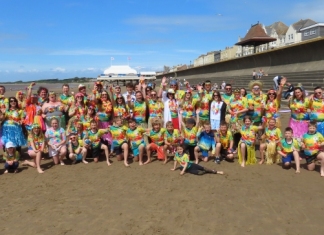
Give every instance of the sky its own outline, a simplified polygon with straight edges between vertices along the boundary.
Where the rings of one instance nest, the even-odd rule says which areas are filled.
[[[270,1],[258,0],[229,0],[225,1],[209,0],[166,0],[162,1],[152,0],[74,0],[0,0],[0,82],[13,81],[33,81],[39,79],[85,77],[96,77],[111,65],[129,65],[139,71],[162,71],[164,66],[172,66],[182,64],[192,64],[197,57],[210,51],[221,50],[228,46],[233,46],[238,40],[239,36],[244,37],[252,24],[259,22],[267,26],[277,21],[281,21],[288,26],[301,19],[309,18],[317,22],[324,22],[324,0],[274,0]]]

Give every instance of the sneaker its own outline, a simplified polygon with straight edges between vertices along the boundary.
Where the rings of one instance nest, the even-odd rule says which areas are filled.
[[[220,158],[218,157],[215,158],[215,163],[220,164]]]

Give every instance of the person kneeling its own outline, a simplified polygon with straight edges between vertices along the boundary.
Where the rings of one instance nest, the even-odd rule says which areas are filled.
[[[73,161],[72,164],[74,164],[78,161],[81,161],[86,164],[89,163],[85,160],[87,153],[87,149],[80,146],[79,142],[77,138],[76,134],[72,133],[70,136],[68,148],[69,152],[69,158]]]
[[[218,174],[224,174],[223,171],[218,171],[209,169],[197,164],[193,163],[189,161],[189,156],[185,153],[184,152],[184,147],[180,145],[178,147],[177,145],[177,150],[175,154],[174,161],[174,167],[171,169],[172,171],[176,170],[177,164],[178,163],[180,164],[180,168],[181,170],[180,175],[182,175],[186,173],[186,172],[189,173],[197,175],[202,175],[207,173]]]
[[[19,162],[19,158],[20,156],[18,151],[16,151],[16,147],[12,142],[8,142],[5,144],[5,148],[6,150],[3,155],[3,159],[5,160],[5,172],[3,173],[8,173],[10,169],[11,170],[13,170],[15,174],[16,173],[18,172]]]
[[[207,123],[204,123],[203,128],[200,128],[197,134],[199,140],[198,144],[199,145],[195,147],[195,154],[197,157],[200,151],[202,152],[202,160],[205,162],[209,161],[208,160],[208,152],[211,148],[212,150],[212,155],[216,154],[215,153],[215,144],[216,146],[215,140],[215,136],[213,132],[211,130],[211,126],[209,122],[205,122]]]
[[[216,154],[215,163],[220,164],[221,158],[224,159],[224,158],[228,161],[232,161],[234,160],[233,147],[234,142],[232,133],[228,130],[228,126],[226,122],[224,121],[223,120],[220,124],[220,128],[219,132],[216,136],[216,143],[217,141],[216,148]]]

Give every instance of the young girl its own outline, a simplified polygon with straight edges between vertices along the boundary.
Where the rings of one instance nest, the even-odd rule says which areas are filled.
[[[19,162],[19,158],[20,156],[18,151],[16,151],[16,146],[11,142],[7,142],[5,146],[6,150],[3,155],[3,159],[5,160],[5,172],[3,173],[8,173],[10,169],[11,170],[13,170],[15,174],[16,173],[18,172]]]
[[[278,155],[276,149],[277,149],[277,145],[281,139],[282,138],[282,134],[280,130],[276,125],[276,119],[272,118],[268,121],[268,126],[265,130],[265,134],[263,136],[264,140],[265,138],[265,143],[260,144],[260,155],[261,159],[259,163],[259,164],[263,164],[264,163],[264,159],[265,151],[267,151],[267,159],[266,164],[271,164],[275,161],[277,163],[279,159],[277,157]]]
[[[143,138],[143,134],[144,134],[146,130],[142,127],[141,126],[137,126],[136,123],[135,119],[130,118],[128,122],[129,126],[129,127],[126,132],[126,135],[129,141],[129,144],[133,154],[135,163],[136,162],[139,162],[139,165],[143,165],[143,155],[145,147],[145,143]]]
[[[222,101],[222,98],[219,91],[214,91],[213,94],[213,99],[210,104],[210,122],[212,130],[214,131],[218,130],[220,126],[220,122],[225,120],[226,110],[227,106],[225,102]]]
[[[264,121],[263,126],[252,126],[252,120],[250,116],[245,116],[243,120],[244,120],[244,124],[241,129],[240,131],[241,135],[241,139],[239,143],[238,150],[239,163],[240,163],[242,167],[245,167],[245,164],[250,165],[254,164],[256,163],[255,148],[256,132],[260,130],[264,129],[265,122]],[[247,159],[246,161],[246,157],[247,155]]]
[[[146,133],[149,137],[151,139],[151,143],[147,145],[146,149],[147,153],[147,161],[143,164],[147,164],[151,162],[151,152],[153,151],[157,151],[157,158],[160,160],[165,160],[164,151],[164,147],[163,149],[164,144],[165,134],[165,128],[161,128],[161,121],[157,118],[156,118],[152,120],[152,130],[148,130],[149,133]]]
[[[166,164],[168,159],[168,155],[167,151],[169,151],[169,153],[174,154],[176,150],[176,145],[180,143],[180,134],[179,130],[175,129],[174,130],[173,123],[170,121],[169,120],[166,124],[166,129],[164,143],[164,155],[165,157],[164,164]]]
[[[59,127],[59,120],[56,118],[52,118],[50,122],[51,128],[47,129],[45,135],[49,149],[49,156],[53,158],[53,161],[56,165],[60,163],[61,165],[65,165],[63,160],[65,156],[67,151],[66,146],[66,135],[64,129]]]
[[[72,133],[70,135],[68,147],[69,151],[69,157],[73,162],[74,165],[77,161],[81,161],[85,164],[89,163],[85,160],[87,153],[87,149],[82,147],[79,143],[78,139],[76,134]]]
[[[32,167],[37,168],[38,173],[44,173],[40,166],[43,152],[44,154],[44,149],[46,144],[45,142],[45,138],[40,126],[38,124],[34,124],[32,127],[30,132],[28,136],[28,152],[29,156],[34,160],[32,161],[25,160],[23,164],[28,165]]]
[[[101,93],[101,97],[97,104],[98,110],[97,114],[98,118],[98,127],[101,129],[105,129],[111,124],[112,110],[112,105],[108,92],[104,91]],[[112,140],[110,133],[109,133],[102,136],[102,140],[106,143],[104,144],[111,144]]]
[[[184,153],[184,148],[180,145],[178,146],[177,147],[177,152],[175,153],[174,162],[174,166],[171,170],[173,171],[176,170],[177,164],[178,163],[180,164],[180,168],[181,170],[180,175],[182,175],[186,173],[186,172],[189,173],[197,175],[202,175],[208,173],[216,174],[220,174],[222,175],[224,174],[223,171],[219,171],[213,170],[206,168],[194,163],[190,162],[189,159],[188,155]]]

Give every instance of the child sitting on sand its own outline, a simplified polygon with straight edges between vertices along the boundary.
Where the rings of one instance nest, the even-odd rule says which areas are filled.
[[[168,159],[168,155],[167,151],[169,151],[169,153],[174,154],[176,150],[176,145],[180,143],[180,134],[178,129],[174,129],[173,123],[170,121],[169,120],[166,124],[166,128],[164,144],[164,153],[165,157],[164,164],[166,164]]]
[[[143,135],[146,131],[143,127],[139,126],[137,126],[135,119],[131,118],[128,122],[129,127],[126,132],[126,135],[129,141],[129,144],[133,154],[135,163],[136,162],[139,162],[139,165],[143,165],[143,155],[145,148],[145,143],[143,137]]]
[[[98,123],[94,120],[90,122],[90,130],[86,130],[85,133],[84,137],[83,142],[84,147],[91,152],[93,159],[94,157],[94,162],[98,162],[99,161],[100,151],[104,150],[108,166],[112,165],[111,164],[109,158],[109,152],[108,147],[104,144],[101,143],[101,139],[100,139],[104,134],[108,133],[109,130],[105,129],[98,129],[97,124]]]
[[[71,133],[69,139],[68,145],[69,155],[70,160],[72,160],[74,165],[77,161],[81,161],[85,164],[89,163],[85,160],[87,153],[87,149],[82,147],[79,143],[78,138],[76,133]]]
[[[290,169],[292,160],[294,160],[296,165],[296,173],[300,173],[300,157],[298,152],[300,148],[298,143],[296,139],[293,138],[293,131],[291,127],[287,127],[285,130],[285,138],[281,139],[279,143],[278,144],[277,149],[278,153],[282,156],[282,163],[283,168]]]
[[[233,147],[233,136],[231,132],[231,131],[228,130],[228,126],[226,122],[221,120],[219,133],[216,134],[216,143],[217,141],[216,148],[216,154],[215,163],[220,164],[221,159],[225,158],[225,159],[229,161],[233,161],[234,160]]]
[[[198,145],[196,146],[194,150],[195,152],[195,156],[199,154],[199,152],[202,152],[202,160],[205,162],[209,161],[208,160],[208,153],[211,148],[212,150],[212,155],[216,154],[215,153],[215,147],[216,145],[215,140],[215,136],[211,129],[211,125],[210,125],[209,121],[205,121],[207,122],[204,122],[203,127],[198,130],[197,136],[199,140]]]
[[[218,171],[209,169],[201,166],[190,161],[188,156],[185,152],[184,154],[184,147],[180,145],[178,147],[177,145],[177,150],[175,154],[174,161],[174,166],[171,170],[173,171],[176,170],[177,164],[178,163],[180,164],[180,168],[181,170],[180,175],[182,175],[186,173],[186,172],[189,173],[197,175],[202,175],[207,173],[218,174],[224,174],[223,171]]]
[[[308,170],[313,171],[315,168],[315,162],[316,160],[320,160],[321,164],[320,174],[323,178],[324,176],[324,152],[320,152],[320,148],[324,146],[324,137],[318,131],[317,133],[317,128],[316,121],[310,121],[308,125],[308,132],[303,135],[301,143],[301,148],[303,149],[306,156],[306,161]]]
[[[5,160],[5,172],[3,173],[7,173],[10,171],[8,170],[13,170],[15,174],[16,173],[18,172],[19,160],[20,155],[18,151],[16,151],[16,147],[12,142],[8,142],[5,144],[5,148],[6,150],[3,155],[3,159]]]
[[[143,164],[147,164],[151,162],[151,152],[153,151],[157,151],[157,158],[160,160],[165,160],[164,151],[164,147],[163,149],[164,143],[166,129],[165,128],[161,128],[161,120],[158,118],[153,118],[152,121],[152,130],[148,130],[148,133],[145,134],[148,135],[151,140],[151,143],[146,147],[147,155],[147,161]]]

